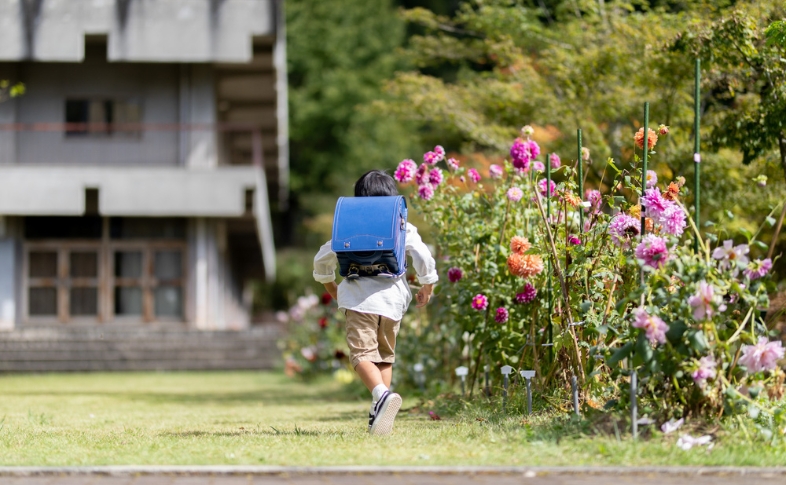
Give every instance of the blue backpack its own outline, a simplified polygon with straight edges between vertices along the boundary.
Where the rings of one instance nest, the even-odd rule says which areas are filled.
[[[370,197],[340,197],[337,203],[334,218],[331,250],[337,254],[340,275],[350,280],[365,276],[380,276],[394,278],[406,273],[406,240],[407,206],[404,196],[372,196]]]

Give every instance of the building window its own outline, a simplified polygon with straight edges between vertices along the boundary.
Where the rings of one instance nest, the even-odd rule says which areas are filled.
[[[137,100],[129,99],[105,99],[72,98],[66,99],[65,108],[66,136],[100,135],[122,135],[137,136],[141,133],[138,126],[127,126],[141,123],[141,105]]]
[[[93,218],[50,217],[46,218],[28,217],[25,222],[24,266],[24,287],[26,319],[35,322],[48,322],[133,320],[146,322],[171,320],[182,321],[184,317],[186,274],[186,261],[185,220],[177,218],[120,218],[104,219],[97,229]]]

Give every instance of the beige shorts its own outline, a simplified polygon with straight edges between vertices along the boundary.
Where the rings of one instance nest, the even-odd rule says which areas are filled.
[[[357,366],[359,362],[368,361],[375,363],[394,363],[396,339],[400,326],[400,321],[395,321],[380,315],[364,313],[346,309],[346,338],[350,353],[350,361],[353,368]]]

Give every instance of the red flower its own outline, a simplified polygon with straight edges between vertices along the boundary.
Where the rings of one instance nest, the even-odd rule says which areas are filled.
[[[318,320],[319,327],[323,329],[327,327],[328,323],[328,321],[326,317],[323,317]]]
[[[321,297],[321,301],[322,305],[328,305],[330,304],[332,300],[332,296],[328,292],[324,292]]]

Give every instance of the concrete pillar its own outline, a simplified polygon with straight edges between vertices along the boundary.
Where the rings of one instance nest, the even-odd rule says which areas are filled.
[[[195,255],[195,266],[194,270],[195,280],[195,315],[194,322],[196,327],[200,329],[207,329],[209,324],[208,319],[208,239],[207,222],[205,218],[198,218],[195,222],[195,233],[194,237]]]
[[[213,126],[216,121],[216,103],[213,70],[210,65],[190,65],[188,107],[188,124],[199,126]],[[216,136],[215,130],[194,129],[189,131],[189,141],[186,148],[187,150],[186,165],[195,168],[208,168],[218,166]]]
[[[16,260],[16,242],[7,225],[8,221],[6,217],[0,216],[0,331],[14,329],[17,316],[17,310],[16,273],[17,269]]]

